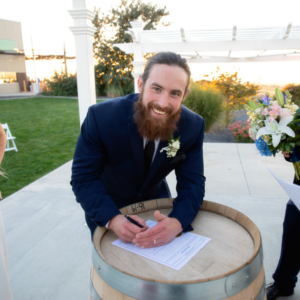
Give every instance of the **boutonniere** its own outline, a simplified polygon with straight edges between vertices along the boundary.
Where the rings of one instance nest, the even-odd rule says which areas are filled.
[[[175,157],[178,150],[179,150],[180,146],[180,137],[179,137],[175,139],[173,138],[173,134],[168,142],[168,146],[161,149],[160,152],[166,151],[167,157]]]

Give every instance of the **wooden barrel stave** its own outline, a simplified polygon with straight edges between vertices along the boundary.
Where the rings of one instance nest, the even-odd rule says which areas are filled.
[[[240,267],[225,274],[223,274],[223,277],[232,274],[251,263],[260,249],[260,242],[261,244],[260,234],[254,223],[247,217],[241,213],[231,208],[212,202],[204,201],[201,210],[215,213],[226,217],[234,221],[244,227],[252,237],[254,242],[254,252],[252,257]],[[262,266],[259,274],[251,284],[240,292],[228,298],[223,297],[223,299],[233,299],[254,300],[259,294],[263,295],[257,300],[262,300],[264,295],[264,272]],[[159,199],[155,200],[149,201],[123,208],[121,211],[124,214],[137,214],[164,208],[172,207],[172,199]],[[118,300],[119,296],[115,296],[120,293],[120,299],[124,299],[128,300],[137,299],[126,295],[117,291],[102,280],[94,269],[94,275],[92,281],[97,292],[103,300],[115,299]],[[97,228],[98,233],[101,235],[99,242],[106,231],[106,228]],[[97,249],[97,253],[105,262],[105,259],[102,255],[100,245],[95,245]],[[219,276],[218,277],[199,280],[199,282],[212,281],[212,280],[216,281]],[[203,298],[196,298],[208,300],[208,298]],[[105,289],[100,290],[102,285]],[[210,299],[221,299],[219,298],[209,298]],[[194,228],[197,225],[193,223]],[[198,293],[202,290],[199,288]],[[114,295],[109,297],[106,295]],[[175,299],[181,299],[180,297]]]

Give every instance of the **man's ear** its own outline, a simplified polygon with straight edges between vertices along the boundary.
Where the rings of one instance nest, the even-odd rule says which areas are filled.
[[[182,101],[183,102],[189,93],[190,91],[190,89],[188,88],[185,93]]]
[[[142,91],[143,83],[142,78],[140,75],[137,82],[138,84],[138,89],[141,94]]]

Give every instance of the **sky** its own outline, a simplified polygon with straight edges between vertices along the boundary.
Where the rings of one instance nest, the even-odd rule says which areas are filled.
[[[169,0],[152,0],[151,4],[156,4],[160,7],[165,6],[171,14],[162,20],[173,24],[168,28],[203,29],[208,28],[212,29],[231,28],[236,24],[238,28],[247,27],[281,26],[286,27],[291,22],[295,25],[300,25],[299,13],[300,9],[300,0],[250,0],[187,0],[183,1]],[[63,48],[65,43],[68,56],[76,56],[74,36],[68,27],[73,26],[73,20],[67,11],[73,9],[72,0],[53,0],[49,1],[31,0],[11,0],[0,3],[0,19],[11,20],[21,22],[25,54],[30,56],[32,47],[31,42],[31,36],[36,54],[63,54]],[[218,65],[222,71],[233,72],[238,69],[242,80],[265,84],[272,84],[283,85],[289,83],[300,83],[300,61],[294,62],[237,63],[209,64],[190,64],[193,80],[203,79],[203,75],[215,71]],[[37,76],[41,78],[50,76],[55,69],[59,71],[63,66],[61,61],[53,61],[47,62],[36,62]],[[93,7],[100,7],[100,11],[106,13],[112,6],[120,4],[121,0],[90,0]],[[32,61],[26,61],[27,72],[30,77],[34,76]],[[76,62],[68,60],[68,72],[76,72]]]

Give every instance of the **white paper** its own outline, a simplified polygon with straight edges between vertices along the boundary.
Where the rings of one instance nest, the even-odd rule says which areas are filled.
[[[205,237],[188,232],[182,233],[180,237],[176,237],[173,241],[165,245],[159,247],[143,249],[139,247],[135,247],[133,243],[128,244],[124,243],[119,239],[113,242],[112,244],[157,262],[177,270],[179,270],[194,256],[212,239]],[[156,225],[156,222],[149,220],[146,223],[150,228]]]
[[[277,181],[281,186],[299,210],[300,212],[300,186],[284,181],[276,176],[271,170],[267,167],[270,172]]]

